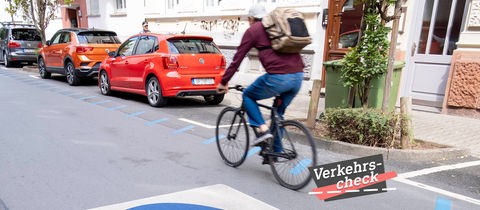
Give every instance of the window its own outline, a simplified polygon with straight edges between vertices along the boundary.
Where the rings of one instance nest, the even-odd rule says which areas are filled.
[[[125,10],[126,6],[126,0],[116,0],[116,11],[121,11]]]
[[[133,54],[134,47],[136,42],[138,38],[139,37],[134,37],[128,40],[120,46],[118,51],[118,55],[123,56],[129,56]]]
[[[151,36],[144,36],[139,39],[134,55],[135,54],[136,55],[142,54],[146,54],[154,52],[154,46],[156,38]]]
[[[99,8],[99,0],[90,0],[86,3],[88,3],[88,15],[92,16],[99,15],[100,15]]]
[[[98,31],[85,31],[87,32],[82,32],[78,34],[78,37],[79,43],[84,44],[88,44],[86,43],[93,44],[119,44],[121,43],[117,37],[116,33],[112,32]]]
[[[60,38],[62,33],[60,32],[58,33],[53,36],[51,44],[56,44],[60,43]]]
[[[200,53],[215,54],[219,54],[220,52],[216,46],[213,42],[213,41],[206,40],[192,39],[180,39],[178,40],[169,40],[169,49],[170,53],[175,54],[181,54]]]

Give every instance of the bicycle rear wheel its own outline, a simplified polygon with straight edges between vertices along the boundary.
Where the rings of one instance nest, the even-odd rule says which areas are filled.
[[[311,134],[307,128],[302,124],[296,121],[286,120],[281,123],[274,133],[274,139],[279,137],[281,144],[275,144],[273,138],[269,144],[269,150],[272,155],[268,155],[271,169],[277,181],[284,187],[294,190],[300,189],[306,186],[311,180],[311,175],[308,168],[316,165],[317,159],[316,148]]]
[[[245,161],[247,154],[249,146],[249,137],[248,128],[244,116],[242,112],[239,108],[227,107],[221,111],[217,119],[216,128],[216,141],[218,150],[220,155],[227,165],[234,167],[241,165]]]

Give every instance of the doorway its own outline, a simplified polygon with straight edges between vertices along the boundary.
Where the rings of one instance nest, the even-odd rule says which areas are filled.
[[[410,40],[407,45],[406,56],[408,71],[404,71],[406,74],[402,83],[404,85],[402,95],[407,95],[412,97],[413,104],[427,107],[440,108],[442,107],[446,85],[448,78],[453,51],[457,48],[456,43],[458,41],[463,24],[466,4],[466,0],[419,0],[414,9],[416,10],[412,26],[410,29]]]

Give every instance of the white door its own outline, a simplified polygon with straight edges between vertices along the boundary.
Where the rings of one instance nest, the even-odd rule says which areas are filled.
[[[456,49],[456,45],[462,28],[465,8],[465,0],[418,0],[415,10],[416,17],[414,17],[410,35],[411,39],[406,52],[406,56],[409,56],[407,65],[408,69],[404,73],[404,82],[403,95],[411,96],[414,104],[419,105],[438,108],[442,106],[446,85],[448,78],[453,50]]]

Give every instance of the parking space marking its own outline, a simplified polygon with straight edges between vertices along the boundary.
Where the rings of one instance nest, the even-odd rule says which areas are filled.
[[[479,166],[480,164],[480,160],[476,160],[478,161],[473,161],[456,164],[450,165],[446,165],[419,170],[410,172],[403,173],[398,175],[398,178],[410,178],[429,174],[448,170],[451,170],[463,168],[475,166]]]
[[[190,130],[196,126],[193,125],[189,125],[187,126],[177,130],[173,131],[172,134],[174,134],[174,135],[182,133],[186,131]]]
[[[78,98],[78,100],[84,100],[94,98],[98,96],[88,96],[84,97]]]
[[[140,111],[136,112],[128,114],[127,115],[126,117],[134,117],[145,113],[145,111]]]
[[[41,79],[39,78],[41,77],[33,75],[29,75],[29,77],[37,79]]]
[[[118,106],[107,108],[107,110],[112,111],[120,109],[127,107],[127,105],[120,105]]]
[[[113,101],[111,100],[102,100],[104,101],[93,102],[90,104],[98,105],[107,103]]]
[[[480,200],[479,200],[472,198],[459,194],[451,192],[438,188],[424,184],[417,182],[409,180],[405,178],[395,177],[397,178],[390,179],[392,180],[406,184],[424,189],[430,191],[437,193],[454,198],[460,200],[475,204],[480,206]]]
[[[145,122],[146,127],[147,126],[151,126],[168,120],[168,118],[161,118],[159,119],[147,122]]]

